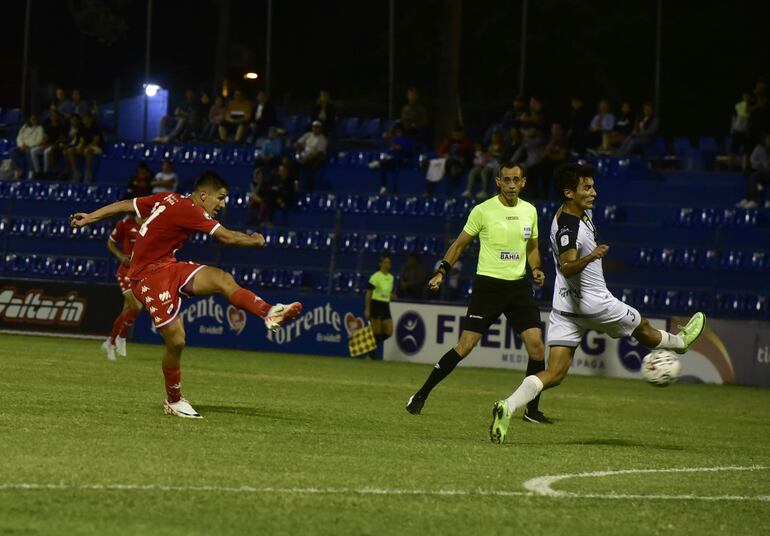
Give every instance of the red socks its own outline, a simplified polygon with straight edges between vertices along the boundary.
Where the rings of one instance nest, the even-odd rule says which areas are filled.
[[[167,400],[171,403],[177,402],[182,398],[181,389],[181,368],[170,368],[162,367],[167,395]]]
[[[135,320],[140,312],[130,308],[120,314],[116,319],[113,325],[112,331],[110,335],[110,342],[114,344],[116,338],[118,337],[125,338],[129,327],[134,324]]]
[[[229,302],[238,307],[244,309],[261,318],[265,317],[272,306],[266,302],[252,292],[244,288],[240,288],[229,296]]]
[[[140,312],[134,309],[130,308],[122,314],[123,323],[119,333],[119,337],[124,338],[126,337],[128,328],[133,325],[136,319]]]

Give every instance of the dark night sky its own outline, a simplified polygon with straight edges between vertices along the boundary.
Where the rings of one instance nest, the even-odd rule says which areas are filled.
[[[628,98],[636,105],[653,96],[656,1],[652,0],[530,0],[526,92],[543,95],[551,111],[565,106],[570,94],[576,91],[586,96],[592,109],[597,97]],[[726,133],[732,106],[757,77],[770,71],[770,48],[758,45],[770,26],[770,1],[664,0],[662,81],[663,127],[669,133]],[[387,110],[387,72],[388,0],[323,2],[295,0],[274,0],[272,91],[277,102],[291,108],[309,108],[321,85],[330,88],[345,115],[385,115]],[[45,105],[48,85],[78,86],[88,95],[103,100],[111,98],[117,77],[123,94],[139,92],[144,70],[146,1],[142,0],[32,0],[30,61],[40,88],[36,96],[38,106]],[[471,123],[484,124],[500,117],[518,90],[521,0],[464,1],[459,90],[465,118]],[[174,90],[188,86],[209,90],[213,84],[218,12],[217,0],[155,0],[151,78]],[[396,0],[396,106],[400,106],[404,90],[410,85],[419,86],[430,104],[436,93],[437,62],[440,56],[442,2]],[[232,76],[250,68],[264,74],[266,0],[231,0],[229,55]],[[4,32],[0,33],[0,108],[19,104],[25,1],[4,3]],[[110,46],[82,33],[75,25],[72,8],[94,3],[106,5],[120,20],[125,32],[111,31],[117,41]],[[245,89],[254,94],[261,82],[254,82]]]

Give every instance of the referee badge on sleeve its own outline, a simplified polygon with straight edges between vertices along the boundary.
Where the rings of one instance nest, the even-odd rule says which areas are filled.
[[[356,357],[372,351],[376,348],[376,343],[370,323],[368,325],[351,333],[349,337],[348,345],[351,358],[352,357]]]

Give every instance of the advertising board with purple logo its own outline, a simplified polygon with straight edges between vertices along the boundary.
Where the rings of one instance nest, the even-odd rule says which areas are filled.
[[[260,296],[272,303],[288,303],[295,300],[303,302],[303,312],[299,317],[283,326],[275,333],[267,331],[261,319],[234,306],[220,296],[195,297],[183,300],[180,315],[185,325],[187,345],[209,347],[336,356],[348,356],[348,338],[352,332],[364,326],[363,313],[363,301],[361,297],[315,295],[289,296],[279,293],[261,292]],[[148,315],[142,314],[137,320],[132,339],[139,342],[159,343],[163,341],[152,324]]]
[[[710,320],[704,333],[681,359],[680,381],[711,383],[732,383],[770,387],[770,324],[761,322]],[[391,304],[394,329],[394,335],[385,342],[384,359],[388,360],[435,364],[447,350],[456,344],[466,312],[466,306],[395,302]],[[641,379],[641,361],[648,351],[632,338],[614,339],[603,333],[589,330],[576,352],[570,372],[574,374]],[[512,331],[505,317],[501,317],[484,335],[469,357],[461,361],[461,366],[490,367],[525,370],[528,357],[522,340]],[[648,318],[653,327],[678,331],[677,325],[686,323],[686,318]],[[541,311],[542,326],[547,330],[548,311]]]

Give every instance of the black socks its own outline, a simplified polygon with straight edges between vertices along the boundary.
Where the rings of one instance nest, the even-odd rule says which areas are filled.
[[[422,398],[427,398],[433,388],[452,372],[462,358],[453,348],[444,354],[444,355],[434,367],[422,388],[415,394]]]

